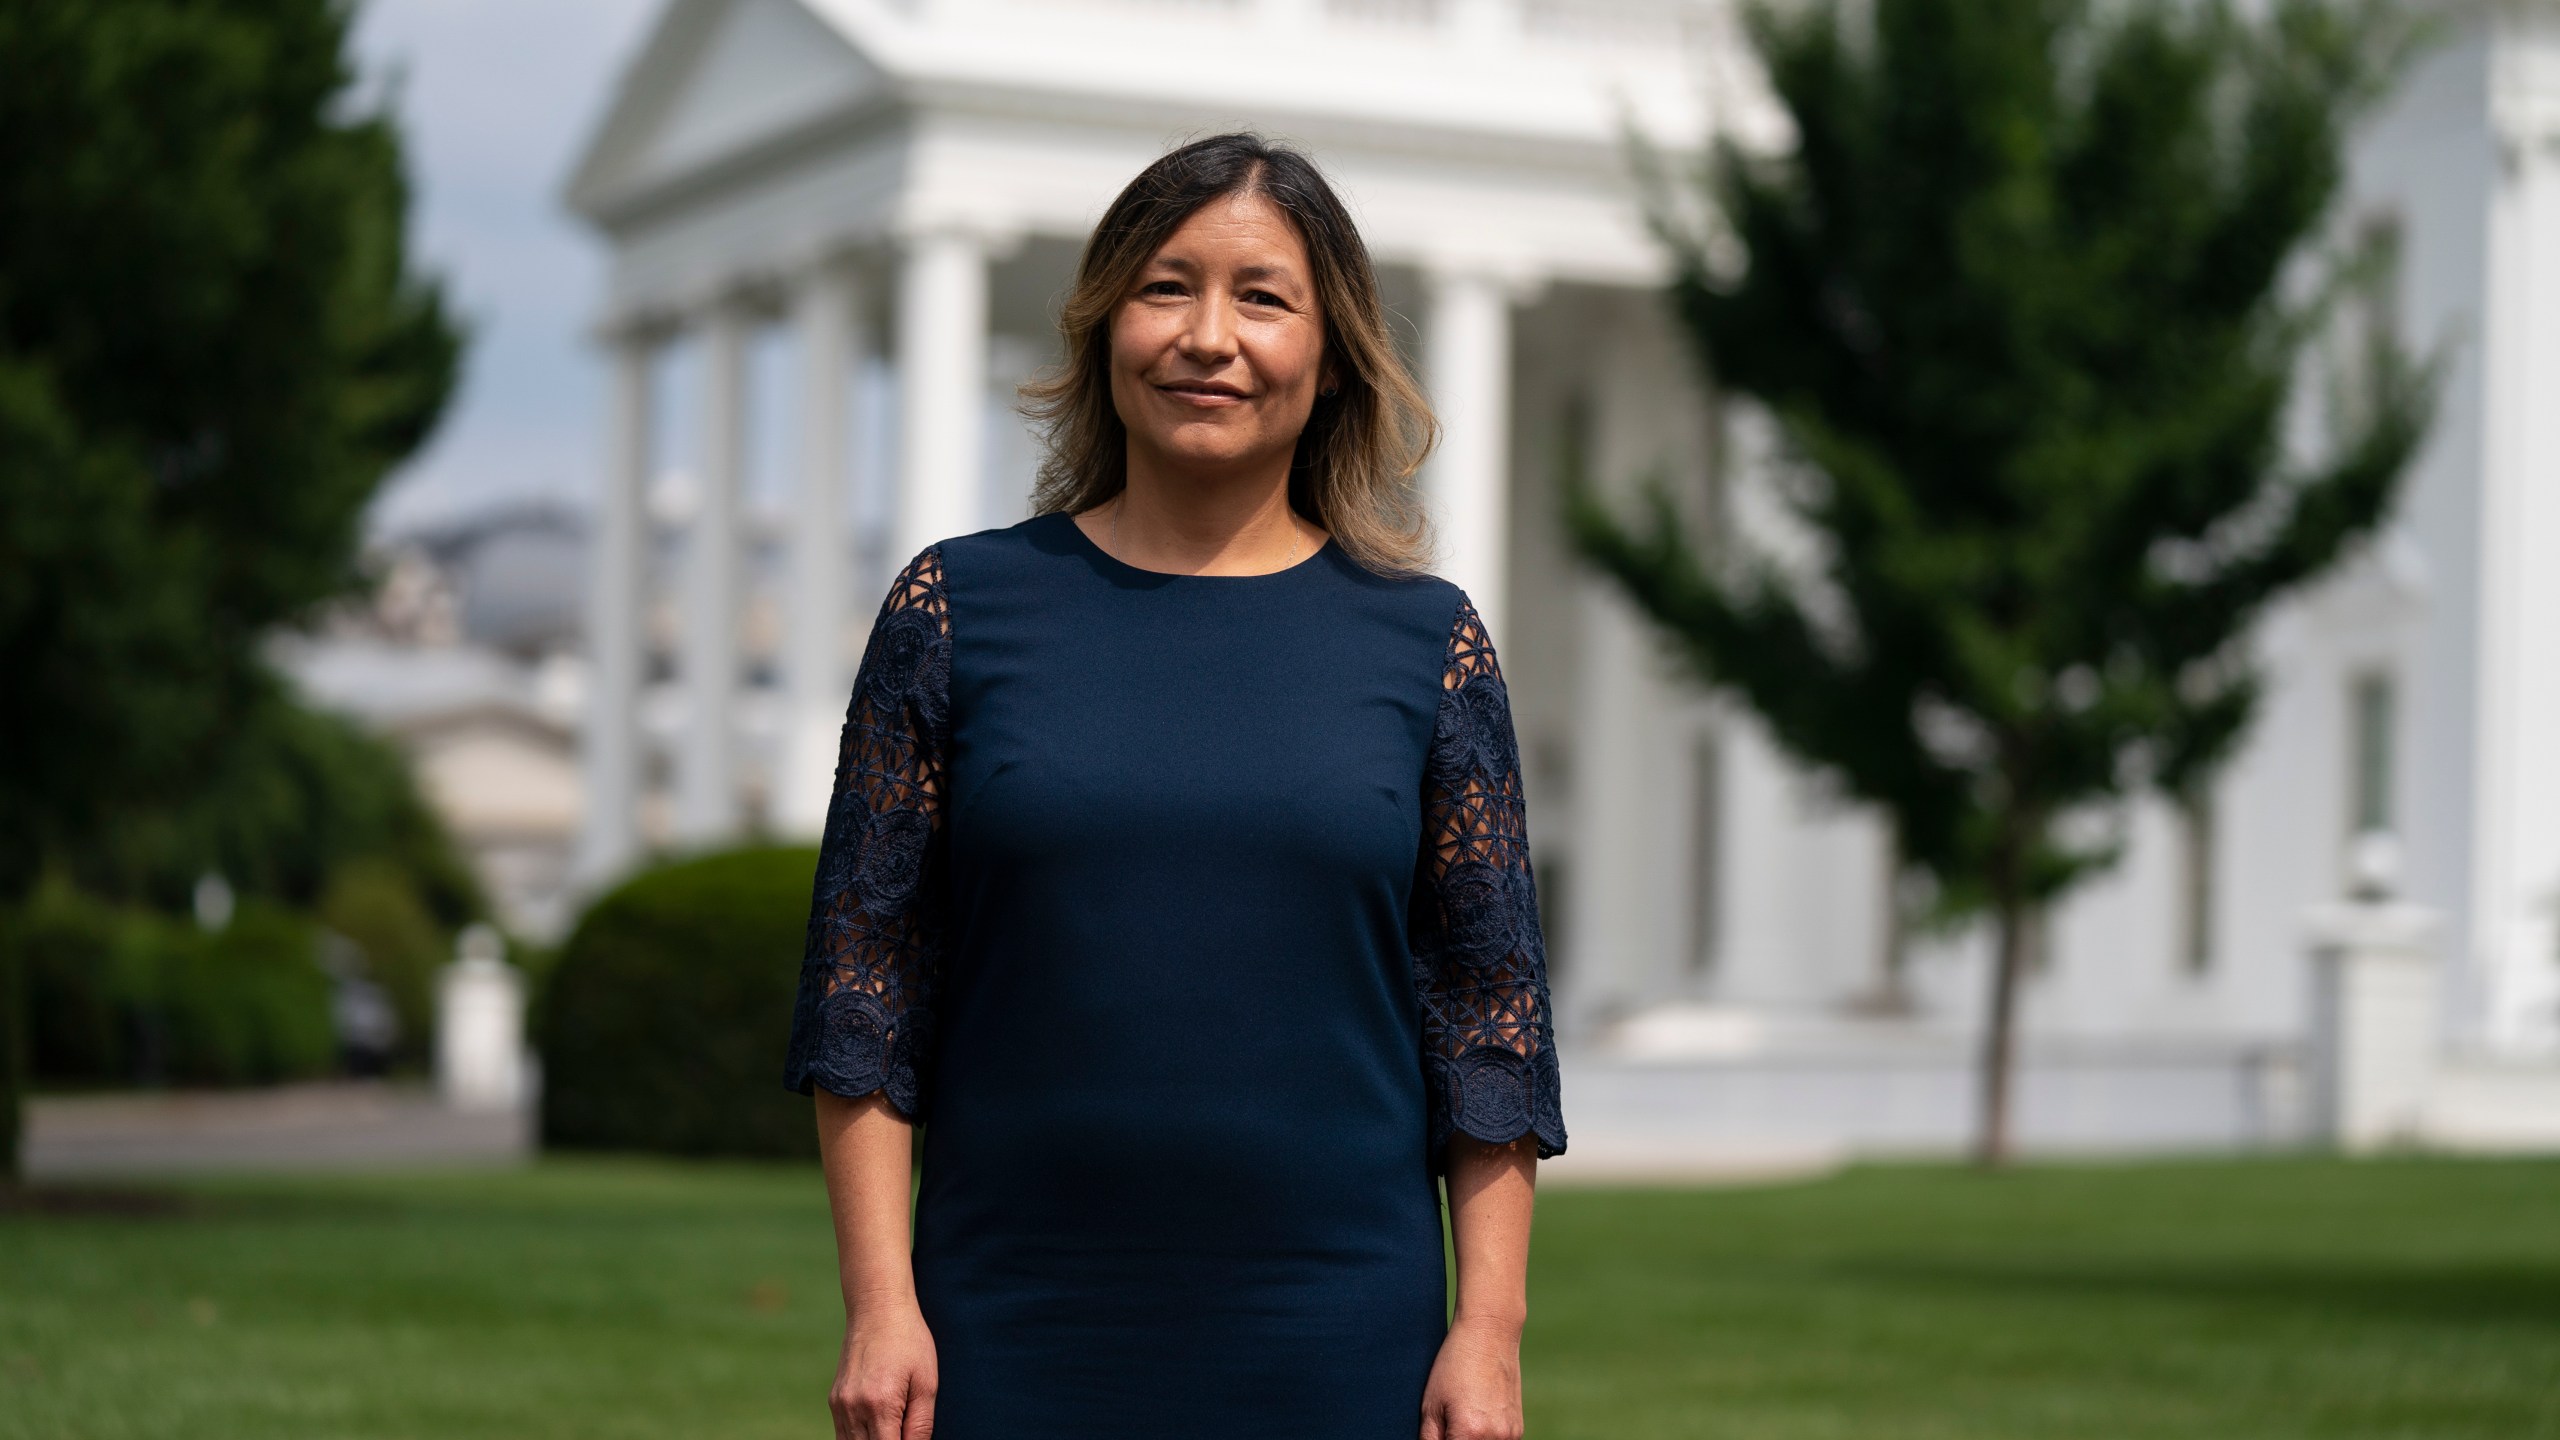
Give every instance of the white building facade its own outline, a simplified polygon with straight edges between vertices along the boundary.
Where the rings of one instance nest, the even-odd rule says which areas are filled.
[[[1717,408],[1658,301],[1663,261],[1639,219],[1621,127],[1685,154],[1716,132],[1782,145],[1786,127],[1754,85],[1729,5],[1699,0],[671,0],[578,168],[568,198],[612,247],[611,286],[598,330],[615,380],[594,538],[583,876],[601,885],[649,852],[816,831],[861,636],[893,568],[930,541],[1021,517],[1037,455],[1012,389],[1055,354],[1053,315],[1087,231],[1122,183],[1181,138],[1249,127],[1308,148],[1354,208],[1446,431],[1426,476],[1448,574],[1486,613],[1510,676],[1577,1108],[1576,1150],[1680,1130],[1735,1147],[1937,1148],[1963,1128],[1967,1051],[1986,989],[1980,937],[1901,938],[1879,826],[1779,760],[1749,717],[1698,692],[1624,603],[1569,558],[1555,517],[1562,444],[1622,494],[1650,471],[1682,476],[1699,522],[1785,539],[1754,462],[1767,437]],[[2560,1054],[2560,15],[2473,6],[2356,146],[2347,223],[2390,226],[2404,258],[2389,324],[2450,354],[2441,416],[2388,536],[2345,572],[2270,620],[2261,643],[2274,683],[2252,744],[2221,783],[2207,823],[2137,805],[2125,864],[2052,915],[2026,1001],[2028,1143],[2107,1146],[2271,1143],[2294,1134],[2309,1005],[2305,914],[2343,893],[2356,836],[2392,835],[2403,897],[2436,914],[2443,1046],[2509,1064]]]

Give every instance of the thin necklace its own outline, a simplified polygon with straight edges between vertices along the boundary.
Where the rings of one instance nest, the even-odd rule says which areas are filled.
[[[1125,504],[1125,491],[1113,497],[1110,524],[1110,550],[1116,555],[1120,549],[1117,536],[1117,524],[1121,511]],[[1291,561],[1281,569],[1293,568],[1303,557],[1306,537],[1298,528],[1293,515],[1291,523],[1294,539]]]

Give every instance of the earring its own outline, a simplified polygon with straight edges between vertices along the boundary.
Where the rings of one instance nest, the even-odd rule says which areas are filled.
[[[1319,395],[1326,398],[1332,397],[1338,393],[1340,387],[1336,385],[1330,385],[1320,389]]]

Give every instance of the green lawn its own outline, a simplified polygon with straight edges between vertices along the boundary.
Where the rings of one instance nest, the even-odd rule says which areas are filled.
[[[2107,1437],[2560,1437],[2560,1163],[2282,1162],[2031,1169],[1992,1179],[1953,1169],[1878,1167],[1806,1185],[1724,1192],[1553,1190],[1541,1200],[1528,1362],[1532,1433],[1542,1440],[1647,1440],[1651,1437]],[[175,1214],[0,1216],[0,1437],[186,1437],[816,1437],[828,1434],[820,1401],[836,1341],[829,1240],[817,1176],[804,1169],[556,1161],[520,1174],[197,1184]]]

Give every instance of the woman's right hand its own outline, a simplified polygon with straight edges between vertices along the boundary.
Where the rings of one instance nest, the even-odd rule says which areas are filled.
[[[837,1440],[930,1440],[938,1385],[938,1367],[934,1341],[912,1297],[872,1306],[848,1321],[840,1367],[829,1396]]]

